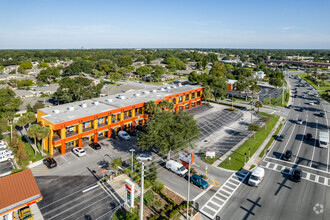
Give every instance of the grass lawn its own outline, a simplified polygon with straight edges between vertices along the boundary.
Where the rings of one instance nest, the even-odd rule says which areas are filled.
[[[326,92],[319,92],[321,98],[329,102],[330,102],[330,98],[327,94]]]
[[[278,128],[271,139],[268,143],[265,148],[261,153],[259,156],[259,157],[263,157],[264,154],[267,149],[268,149],[275,139],[280,130],[283,125],[284,124],[280,124]]]
[[[330,90],[330,83],[326,81],[325,80],[325,84],[328,86],[325,86],[321,87],[323,86],[318,87],[315,83],[308,79],[307,78],[308,74],[304,73],[306,74],[298,74],[298,76],[299,76],[305,80],[309,83],[315,88],[313,89],[320,90],[324,90],[322,91]]]
[[[267,98],[263,100],[263,101],[265,105],[276,106],[280,106],[284,107],[288,105],[287,104],[289,99],[290,94],[288,90],[284,90],[284,104],[282,104],[282,102],[283,92],[280,98]]]
[[[28,159],[23,161],[21,160],[20,159],[19,164],[25,166],[29,164],[29,161],[34,161],[32,162],[38,161],[44,158],[38,151],[36,155],[34,151],[34,150],[31,145],[22,137],[24,136],[20,136],[20,137],[24,144],[26,149],[26,154],[27,152]]]
[[[259,113],[260,115],[265,116],[271,117],[272,119],[268,122],[267,127],[264,127],[258,131],[255,135],[255,140],[253,136],[239,147],[236,151],[231,154],[231,160],[229,163],[229,157],[218,166],[220,167],[231,170],[239,170],[244,167],[245,152],[248,157],[249,151],[250,148],[251,152],[251,156],[253,155],[265,140],[279,119],[280,117],[276,115],[272,115],[265,113]]]

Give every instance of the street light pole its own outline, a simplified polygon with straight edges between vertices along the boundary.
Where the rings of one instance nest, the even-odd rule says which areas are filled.
[[[253,99],[251,102],[251,123],[253,123],[252,114],[253,108],[252,110]]]
[[[135,150],[134,149],[130,149],[130,150],[132,154],[131,153],[132,157],[132,161],[131,168],[131,173],[133,173],[133,155]]]
[[[189,206],[189,202],[190,186],[190,174],[191,158],[191,154],[189,154],[188,161],[189,159],[188,168],[188,185],[187,189],[188,187],[187,194],[187,219],[189,219],[189,211],[188,213]]]
[[[12,123],[10,124],[11,128],[11,141],[12,139]]]
[[[144,192],[144,162],[142,162],[142,166],[141,179],[141,189],[140,204],[140,220],[143,220],[143,204],[144,200],[143,196]]]

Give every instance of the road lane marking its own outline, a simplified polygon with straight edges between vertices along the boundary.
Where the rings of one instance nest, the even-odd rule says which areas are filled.
[[[97,184],[93,186],[82,191],[84,193],[89,191],[99,186]]]
[[[306,122],[303,134],[301,140],[299,148],[297,153],[295,159],[294,163],[296,163],[300,150],[303,142],[305,131],[306,133],[307,123],[308,125],[307,119],[306,117]]]
[[[201,197],[214,186],[212,185],[211,184],[208,188],[199,194],[193,199],[192,200],[192,201],[196,201]]]
[[[294,131],[295,131],[296,122],[293,127],[292,131],[288,139],[287,140],[289,141],[287,141],[285,146],[280,156],[281,159],[283,155],[285,150],[286,150],[288,144],[290,139],[291,139],[292,136]],[[275,158],[275,155],[274,156]]]
[[[317,140],[317,136],[318,132],[317,134],[318,126],[318,120],[316,120],[316,131],[314,144],[312,156],[311,161],[310,167],[312,167],[312,165],[314,160],[313,159],[315,151]]]
[[[68,160],[67,161],[63,155],[60,155],[66,162],[70,164],[70,162]]]

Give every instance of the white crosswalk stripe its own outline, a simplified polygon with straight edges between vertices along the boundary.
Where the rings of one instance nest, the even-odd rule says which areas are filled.
[[[202,213],[212,219],[213,219],[226,203],[235,192],[245,179],[248,175],[249,173],[248,171],[244,173],[238,172],[237,172],[231,175],[227,180],[219,189],[209,200],[200,210],[201,212]],[[240,178],[243,181],[239,181]],[[218,202],[220,201],[221,203]]]

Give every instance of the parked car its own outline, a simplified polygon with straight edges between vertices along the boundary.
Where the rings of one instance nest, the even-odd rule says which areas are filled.
[[[52,168],[57,166],[57,163],[54,158],[50,157],[49,157],[45,159],[44,158],[43,162],[48,168]]]
[[[303,122],[302,118],[298,118],[297,123],[298,124],[303,124]]]
[[[196,185],[197,186],[203,189],[206,189],[208,186],[208,182],[207,182],[200,176],[196,174],[194,174],[190,177],[190,181]]]
[[[285,153],[285,154],[282,155],[282,159],[286,161],[290,161],[292,156],[292,151],[291,150],[287,150]]]
[[[305,108],[304,110],[304,107],[301,107],[300,110],[302,112],[304,112]]]
[[[14,159],[14,155],[12,151],[13,150],[1,149],[0,150],[0,162],[8,161],[10,159]]]
[[[150,161],[154,158],[152,156],[148,154],[142,153],[143,154],[139,154],[136,159],[141,160],[145,160]]]
[[[301,98],[305,98],[305,95],[301,95]]]
[[[254,186],[258,186],[259,183],[263,180],[265,173],[264,169],[260,167],[256,166],[258,167],[255,167],[249,178],[248,183],[249,185]]]
[[[312,136],[313,138],[312,133],[307,133],[305,136],[306,139],[308,140],[312,140]]]
[[[78,156],[80,157],[86,155],[86,154],[85,150],[79,147],[76,147],[72,149],[72,152]]]
[[[279,141],[283,142],[285,138],[285,136],[286,135],[282,134],[278,136],[277,139]]]
[[[132,139],[131,138],[131,136],[125,131],[122,130],[118,132],[118,136],[126,140]]]
[[[93,143],[90,145],[93,149],[97,150],[101,149],[101,145],[98,143]]]
[[[30,207],[23,207],[25,208],[21,208],[19,211],[19,219],[26,220],[33,220],[33,219]]]
[[[314,102],[310,101],[312,102],[309,102],[309,105],[314,106]]]
[[[0,141],[0,149],[4,149],[7,148],[7,143],[5,141],[1,140]]]
[[[288,105],[287,107],[288,109],[292,109],[293,106],[292,105]]]
[[[325,115],[325,113],[324,112],[320,112],[319,115],[320,117],[324,117]]]
[[[295,182],[300,182],[301,180],[302,175],[302,171],[303,170],[296,168],[292,170],[291,169],[290,176],[291,180]]]
[[[185,176],[187,174],[188,170],[181,164],[173,160],[170,160],[166,162],[166,168],[177,174],[181,176]]]

